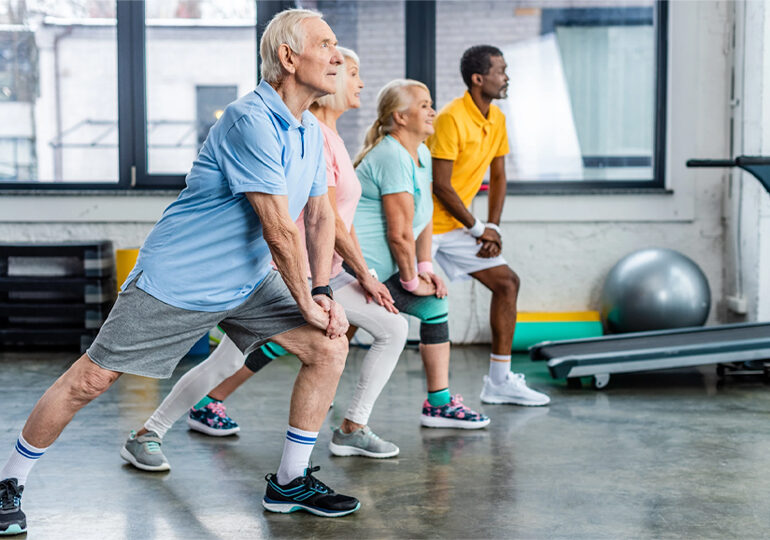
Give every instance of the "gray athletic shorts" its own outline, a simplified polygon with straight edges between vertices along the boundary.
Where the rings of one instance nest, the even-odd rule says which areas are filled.
[[[277,270],[271,271],[244,303],[230,310],[215,312],[192,311],[174,307],[159,300],[137,287],[135,280],[121,293],[94,342],[87,351],[89,358],[100,367],[113,371],[157,378],[169,378],[180,360],[202,336],[218,324],[242,352],[247,354],[274,336],[307,324]]]

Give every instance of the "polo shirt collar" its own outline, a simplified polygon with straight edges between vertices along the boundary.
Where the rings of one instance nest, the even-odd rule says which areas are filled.
[[[302,122],[297,120],[271,85],[264,80],[262,80],[255,91],[262,99],[268,108],[281,123],[285,129],[297,129],[310,127],[316,125],[316,119],[308,110],[302,112]]]
[[[478,125],[483,126],[489,124],[494,124],[493,115],[489,114],[487,119],[483,116],[473,100],[469,92],[465,91],[463,98],[463,103],[471,119]]]

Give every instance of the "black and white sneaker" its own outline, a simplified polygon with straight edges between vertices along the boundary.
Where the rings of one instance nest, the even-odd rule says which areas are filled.
[[[314,477],[312,473],[318,471],[320,467],[307,467],[304,476],[298,477],[287,484],[282,486],[278,483],[276,475],[270,474],[265,477],[267,481],[266,493],[263,502],[264,508],[272,512],[287,513],[303,510],[318,516],[327,517],[340,517],[354,512],[360,508],[360,503],[356,498],[336,493],[322,482]]]
[[[23,486],[19,486],[16,478],[10,478],[0,481],[0,536],[6,536],[22,534],[27,531],[26,517],[24,513],[21,509],[21,498],[23,490]]]

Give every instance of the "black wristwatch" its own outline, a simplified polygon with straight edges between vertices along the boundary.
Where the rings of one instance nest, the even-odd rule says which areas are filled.
[[[319,286],[311,288],[311,296],[320,295],[325,295],[332,299],[333,299],[333,292],[330,286],[326,285],[327,286]]]

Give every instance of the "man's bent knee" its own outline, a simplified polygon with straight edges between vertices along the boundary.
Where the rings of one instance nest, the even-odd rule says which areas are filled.
[[[332,369],[341,373],[344,368],[346,359],[348,352],[348,341],[344,337],[331,339],[321,333],[318,340],[314,345],[314,353],[308,358],[302,361],[307,364],[320,365],[325,365]]]
[[[518,296],[520,285],[520,278],[512,269],[508,268],[506,273],[498,279],[492,288],[493,293],[507,298],[514,299]]]
[[[73,400],[79,403],[87,403],[94,399],[106,391],[119,377],[120,373],[108,370],[100,367],[85,355],[67,372],[66,377],[68,380],[70,393]]]

